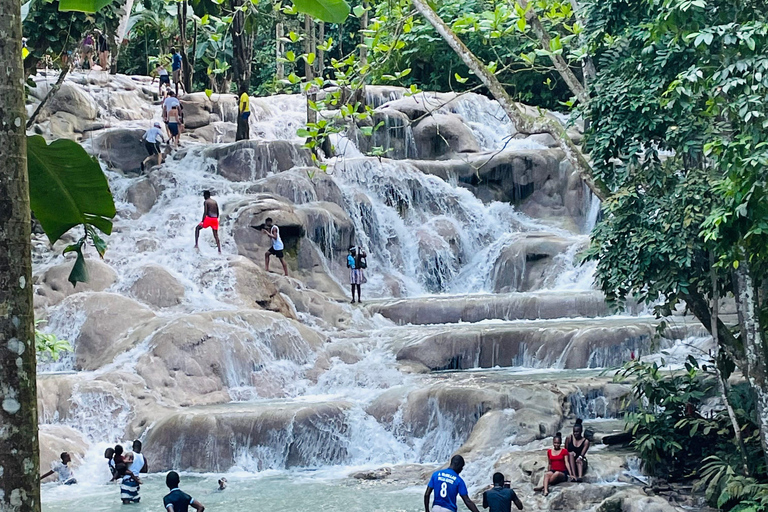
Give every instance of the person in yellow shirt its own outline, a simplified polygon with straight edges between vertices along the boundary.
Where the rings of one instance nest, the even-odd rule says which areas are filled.
[[[249,139],[250,99],[246,89],[242,88],[240,91],[239,102],[239,109],[237,121],[236,141]]]

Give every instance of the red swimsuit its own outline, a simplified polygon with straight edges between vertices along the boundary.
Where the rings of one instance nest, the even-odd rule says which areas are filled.
[[[564,449],[560,450],[559,454],[553,455],[553,449],[548,449],[547,453],[550,464],[550,470],[565,473],[567,474],[567,468],[565,463],[565,459],[568,455],[568,451]]]

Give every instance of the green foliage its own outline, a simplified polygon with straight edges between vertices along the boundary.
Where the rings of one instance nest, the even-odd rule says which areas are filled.
[[[82,250],[87,240],[91,241],[102,258],[106,249],[106,244],[100,237],[95,228],[109,235],[112,229],[112,219],[116,213],[114,202],[106,179],[97,161],[88,155],[80,145],[70,140],[57,140],[48,145],[41,136],[30,136],[27,141],[27,154],[31,208],[52,244],[73,227],[84,225],[84,235],[78,242],[67,247],[64,252],[77,252],[77,258],[68,280],[74,285],[89,280]]]
[[[35,320],[35,341],[37,357],[44,359],[50,359],[56,362],[60,357],[62,352],[68,352],[72,351],[72,347],[68,341],[63,339],[58,338],[54,333],[45,333],[39,330],[38,327],[42,320]]]
[[[295,8],[299,12],[307,14],[317,19],[330,23],[343,23],[350,14],[350,7],[345,0],[292,0]]]
[[[110,4],[112,0],[59,0],[59,10],[63,12],[72,11],[91,13],[95,13]]]
[[[707,489],[707,497],[714,506],[718,501],[727,480],[740,474],[732,468],[741,467],[742,463],[729,416],[723,406],[716,406],[713,412],[703,413],[703,406],[719,395],[711,364],[701,364],[690,355],[682,370],[665,370],[663,359],[661,364],[630,361],[615,376],[615,380],[633,380],[631,404],[634,410],[626,414],[627,430],[633,434],[632,446],[637,450],[647,472],[653,475],[673,480],[691,477],[701,477],[701,487]],[[766,475],[756,419],[756,404],[747,384],[740,384],[730,389],[729,399],[741,427],[750,465],[755,474]]]

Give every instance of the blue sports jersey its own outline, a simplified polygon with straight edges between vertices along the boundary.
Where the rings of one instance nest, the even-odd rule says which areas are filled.
[[[439,470],[433,473],[428,486],[434,490],[434,497],[433,506],[437,505],[456,512],[457,510],[457,504],[456,499],[458,495],[464,496],[468,495],[467,487],[463,480],[456,472],[450,469]]]
[[[182,58],[180,54],[177,53],[172,55],[172,70],[178,70],[181,68],[182,62]]]
[[[355,259],[353,256],[349,255],[348,254],[347,260],[347,264],[348,268],[355,269]]]

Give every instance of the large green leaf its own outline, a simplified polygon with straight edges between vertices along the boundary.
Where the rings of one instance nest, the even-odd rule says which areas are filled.
[[[78,143],[66,139],[57,140],[48,145],[42,136],[32,136],[27,138],[27,152],[31,208],[52,244],[70,229],[79,225],[92,225],[107,235],[112,231],[112,219],[116,213],[114,202],[105,176],[98,162],[86,153]]]
[[[293,0],[294,5],[298,11],[309,15],[316,19],[331,23],[343,23],[350,14],[350,5],[344,0]]]
[[[94,13],[111,3],[111,0],[59,0],[59,11],[73,11],[89,13]]]

